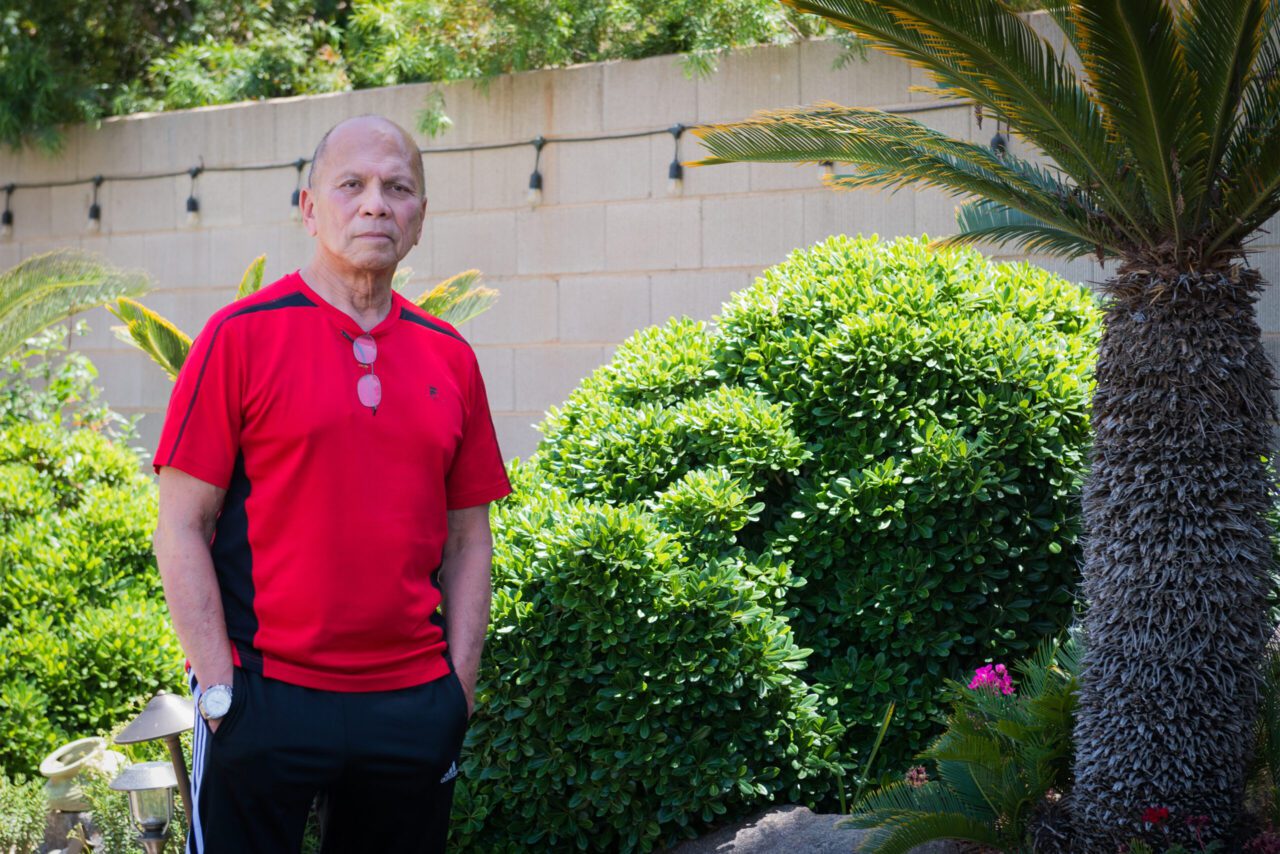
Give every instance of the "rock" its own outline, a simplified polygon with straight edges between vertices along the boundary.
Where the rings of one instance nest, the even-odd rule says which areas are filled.
[[[789,805],[769,809],[735,825],[723,828],[698,839],[684,842],[669,850],[666,854],[849,854],[856,851],[859,842],[866,832],[838,825],[846,816],[814,813],[805,807]],[[934,843],[913,849],[916,854],[947,854],[953,849],[945,843]]]

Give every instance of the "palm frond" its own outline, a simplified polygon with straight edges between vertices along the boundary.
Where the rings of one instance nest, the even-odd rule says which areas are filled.
[[[1197,85],[1178,36],[1177,19],[1166,0],[1078,0],[1073,6],[1077,46],[1109,130],[1125,143],[1157,224],[1172,235],[1174,244],[1182,244],[1186,209],[1198,210],[1199,192],[1204,192],[1202,154],[1207,140],[1203,125],[1194,108]]]
[[[1184,53],[1197,82],[1197,107],[1203,127],[1208,135],[1204,158],[1204,188],[1199,194],[1199,209],[1190,226],[1198,232],[1203,229],[1208,206],[1219,181],[1220,166],[1238,122],[1238,112],[1251,71],[1262,47],[1263,24],[1268,0],[1238,0],[1232,3],[1199,0],[1183,7],[1178,29],[1185,43]]]
[[[145,272],[115,268],[97,256],[77,250],[59,250],[29,258],[0,276],[0,356],[10,353],[25,340],[51,324],[79,312],[125,295],[137,295],[150,289],[151,281]]]
[[[936,783],[928,783],[918,788],[900,782],[885,787],[869,795],[855,807],[855,813],[845,822],[851,826],[871,831],[858,850],[875,854],[905,854],[917,846],[930,841],[948,839],[969,841],[998,846],[1002,840],[994,827],[996,815],[974,815],[968,806],[960,802],[951,791]]]
[[[867,187],[895,188],[908,185],[939,187],[955,195],[975,195],[990,198],[1078,237],[1091,248],[1100,242],[1110,245],[1117,237],[1107,218],[1095,215],[1081,196],[1046,171],[1012,158],[999,158],[987,148],[952,138],[911,119],[876,111],[829,105],[763,113],[745,122],[699,128],[694,131],[713,155],[695,165],[748,160],[782,162],[808,162],[837,161],[858,164],[855,173],[832,176],[827,184],[840,190]]]
[[[123,327],[112,327],[118,338],[135,346],[154,361],[175,381],[190,351],[192,340],[172,323],[152,310],[133,300],[121,297],[114,306],[108,306],[108,310],[125,323]]]
[[[1230,177],[1224,183],[1221,199],[1212,208],[1213,221],[1210,230],[1215,236],[1206,255],[1224,246],[1239,246],[1280,208],[1280,2],[1271,0],[1265,9],[1258,58],[1246,84],[1241,117],[1224,158],[1224,172]]]
[[[854,30],[876,48],[901,57],[925,69],[940,84],[943,96],[968,99],[1004,118],[1036,147],[1050,155],[1077,184],[1098,192],[1130,243],[1152,246],[1142,201],[1124,167],[1126,151],[1109,138],[1099,109],[1071,66],[1028,24],[1005,6],[984,0],[782,0],[795,8],[820,14],[839,26]]]
[[[266,255],[260,255],[252,261],[245,271],[237,290],[236,299],[240,299],[261,289],[264,274]]]
[[[483,285],[481,271],[472,269],[452,276],[416,298],[414,303],[428,313],[456,326],[466,322],[491,308],[500,296],[498,291]]]
[[[976,244],[1013,245],[1023,250],[1073,258],[1095,253],[1100,247],[1105,254],[1116,254],[1116,250],[1103,244],[1090,242],[1080,236],[1052,226],[1005,205],[986,199],[977,199],[962,204],[957,210],[957,219],[960,229],[959,233],[937,240],[937,246],[960,246]]]

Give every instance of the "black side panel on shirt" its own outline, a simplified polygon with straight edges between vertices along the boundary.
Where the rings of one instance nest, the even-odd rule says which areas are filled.
[[[411,312],[406,309],[401,308],[400,319],[411,322],[432,330],[449,336],[461,341],[464,340],[461,336],[442,326],[436,324]]]
[[[242,666],[260,672],[262,668],[260,656],[252,655],[252,660],[247,660],[246,651],[251,651],[258,628],[258,621],[254,608],[253,558],[249,537],[246,503],[251,493],[251,484],[246,474],[243,451],[238,454],[221,513],[218,518],[211,553],[218,577],[228,634],[240,653]]]

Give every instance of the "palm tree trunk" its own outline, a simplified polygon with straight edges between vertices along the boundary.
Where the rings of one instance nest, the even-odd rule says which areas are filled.
[[[1116,851],[1117,844],[1144,834],[1143,810],[1156,805],[1169,808],[1169,838],[1190,840],[1187,817],[1209,815],[1212,839],[1232,831],[1241,800],[1260,683],[1259,667],[1269,634],[1265,608],[1273,562],[1267,518],[1273,491],[1268,465],[1274,416],[1274,372],[1264,352],[1253,306],[1264,283],[1256,271],[1233,264],[1191,271],[1130,265],[1105,287],[1110,298],[1097,367],[1092,468],[1084,493],[1085,548],[1083,574],[1086,652],[1076,730],[1076,780],[1071,801],[1078,851]]]

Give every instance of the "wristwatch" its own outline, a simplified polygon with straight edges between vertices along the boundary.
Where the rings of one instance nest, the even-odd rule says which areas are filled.
[[[231,707],[232,699],[232,686],[225,684],[214,684],[203,690],[198,703],[199,712],[206,721],[218,720],[225,716]]]

